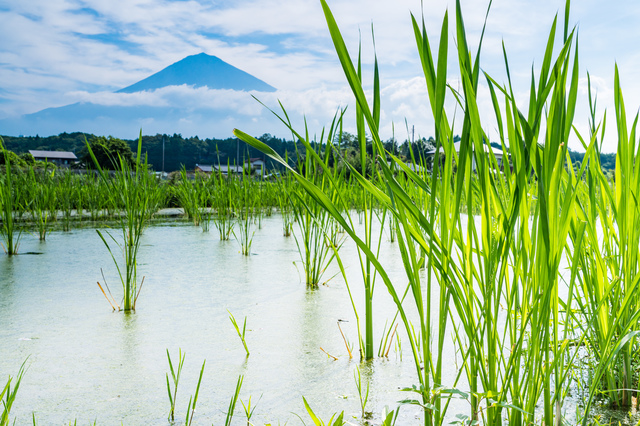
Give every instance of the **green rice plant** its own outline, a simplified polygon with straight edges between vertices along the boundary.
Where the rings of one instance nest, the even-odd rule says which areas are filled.
[[[334,245],[329,239],[328,234],[331,230],[331,223],[326,212],[316,207],[316,204],[304,199],[306,197],[299,197],[296,203],[292,201],[294,214],[299,232],[294,234],[306,283],[310,287],[318,287],[327,268],[335,257]]]
[[[71,220],[73,205],[76,189],[73,180],[73,175],[67,171],[61,174],[61,179],[59,179],[59,185],[57,188],[57,193],[55,194],[55,198],[58,204],[58,209],[61,213],[62,217],[63,229],[65,231],[69,231],[71,227]]]
[[[315,426],[341,426],[347,423],[343,420],[344,412],[341,412],[336,418],[336,414],[332,415],[328,422],[325,422],[318,417],[311,408],[305,398],[303,396],[303,400],[307,413]],[[298,415],[294,413],[302,422],[302,423],[306,425],[303,419]]]
[[[278,195],[277,197],[278,205],[282,220],[282,224],[283,236],[288,237],[292,235],[293,225],[295,218],[293,212],[292,205],[288,191],[291,189],[291,177],[286,175],[278,179]]]
[[[250,420],[254,413],[257,405],[257,403],[253,406],[251,400],[251,396],[250,395],[248,401],[245,405],[244,401],[240,400],[241,403],[243,407],[247,421],[247,426],[251,426],[252,424]]]
[[[571,233],[573,245],[585,249],[574,251],[574,261],[580,265],[577,305],[577,323],[583,332],[590,351],[589,355],[595,366],[591,380],[583,424],[589,421],[587,413],[595,397],[602,396],[612,407],[628,407],[632,405],[633,390],[638,379],[636,371],[640,358],[638,351],[638,330],[640,326],[640,298],[638,294],[638,283],[640,279],[639,249],[640,239],[640,213],[637,207],[637,195],[640,189],[640,168],[638,164],[640,153],[636,145],[637,114],[629,130],[618,70],[616,66],[614,85],[614,97],[618,138],[615,178],[611,183],[601,169],[600,156],[597,140],[604,138],[604,125],[595,125],[595,111],[590,90],[591,124],[589,146],[579,173],[585,176],[588,197],[581,202],[582,222],[573,228]]]
[[[394,426],[397,420],[399,413],[400,407],[395,410],[390,410],[386,405],[383,410],[382,417],[383,420],[381,426]]]
[[[215,186],[213,197],[213,206],[215,209],[215,214],[212,218],[215,227],[218,229],[220,240],[229,240],[231,234],[234,226],[234,219],[232,193],[232,188],[233,182],[228,178],[224,177],[220,170],[212,176]]]
[[[102,180],[114,195],[119,208],[123,210],[118,216],[119,225],[121,233],[121,239],[117,240],[110,232],[105,232],[110,242],[101,231],[96,231],[107,248],[116,267],[123,289],[124,297],[123,308],[125,312],[135,311],[136,304],[144,278],[138,287],[137,272],[137,257],[143,233],[159,203],[160,197],[155,178],[149,171],[146,161],[142,161],[141,157],[142,137],[140,133],[137,154],[133,167],[129,164],[127,160],[119,156],[114,162],[119,168],[112,179],[109,172],[101,168],[88,143],[88,149],[95,163]],[[114,252],[116,245],[122,254],[122,258],[118,260]]]
[[[240,392],[244,377],[243,375],[240,375],[237,382],[234,394],[230,401],[229,406],[225,420],[225,426],[231,426],[232,419],[234,414],[236,405],[239,397]],[[251,416],[251,412],[247,417],[249,418]],[[249,422],[249,420],[246,421]]]
[[[204,232],[209,231],[210,217],[207,210],[210,204],[211,197],[207,183],[207,177],[196,173],[191,180],[183,166],[180,175],[181,178],[176,186],[176,190],[178,201],[188,218],[192,220],[195,226],[201,226]]]
[[[366,413],[366,405],[368,401],[369,396],[370,384],[368,379],[366,385],[366,390],[362,384],[362,378],[360,368],[356,366],[356,370],[354,372],[354,378],[355,384],[357,389],[361,407],[361,414],[363,419],[371,418],[371,413]]]
[[[235,226],[231,231],[240,245],[242,255],[249,256],[251,253],[251,246],[255,232],[254,227],[254,222],[256,211],[256,198],[253,192],[253,188],[249,181],[249,176],[243,174],[243,178],[239,185],[239,190],[235,202],[236,221]]]
[[[25,371],[26,360],[25,359],[19,370],[17,375],[13,378],[10,375],[6,384],[0,391],[0,401],[2,401],[2,411],[0,415],[0,426],[10,426],[10,416],[12,407],[16,399],[18,390]]]
[[[21,229],[17,229],[15,221],[15,215],[16,211],[20,210],[20,202],[16,198],[16,191],[14,187],[14,176],[12,170],[11,162],[9,156],[4,148],[3,140],[0,136],[0,149],[4,155],[5,163],[5,173],[0,184],[0,217],[2,220],[2,225],[0,228],[0,233],[4,241],[3,248],[6,254],[11,255],[17,254],[22,231]]]
[[[243,326],[242,331],[240,331],[238,324],[235,318],[231,312],[227,310],[229,314],[229,318],[237,333],[241,340],[243,345],[246,352],[247,358],[250,354],[246,341],[245,337],[246,329],[246,323],[247,319],[245,315],[245,317]]]
[[[29,170],[29,174],[33,190],[29,207],[31,214],[31,219],[35,222],[40,241],[45,241],[46,235],[49,230],[51,216],[56,214],[55,206],[56,202],[55,195],[55,188],[53,185],[51,174],[45,170],[43,174],[43,181],[38,182],[35,172],[35,170],[32,166]]]
[[[301,187],[338,221],[382,280],[396,305],[409,340],[419,382],[413,389],[421,399],[406,401],[423,407],[425,425],[442,425],[451,397],[461,397],[469,402],[468,421],[499,425],[506,417],[510,424],[537,423],[536,405],[541,403],[544,424],[561,422],[562,405],[568,389],[568,376],[577,352],[570,349],[574,339],[570,306],[574,305],[577,264],[572,263],[565,296],[560,297],[560,260],[565,257],[568,232],[576,222],[581,181],[568,172],[567,142],[575,109],[579,66],[574,33],[568,30],[568,1],[562,45],[554,60],[553,51],[557,20],[553,24],[538,81],[533,77],[528,115],[519,110],[510,81],[503,87],[485,74],[505,153],[508,139],[515,172],[500,173],[496,158],[483,142],[488,139],[483,129],[477,103],[481,38],[475,60],[469,52],[460,3],[456,2],[456,33],[458,61],[463,91],[452,93],[464,112],[460,152],[455,151],[453,129],[444,108],[447,89],[448,42],[448,12],[444,18],[435,62],[424,22],[412,21],[436,126],[436,137],[445,162],[436,161],[432,176],[416,173],[390,153],[385,153],[379,134],[379,91],[377,70],[374,74],[373,108],[369,106],[361,84],[359,67],[354,67],[329,6],[321,1],[335,48],[358,105],[357,124],[361,128],[368,126],[383,186],[379,188],[371,175],[350,171],[367,195],[397,218],[396,232],[417,320],[409,322],[407,310],[383,266],[379,262],[370,237],[361,238],[336,204],[317,184],[291,170]],[[443,384],[443,350],[447,327],[451,325],[463,359],[462,367],[451,383]],[[235,135],[286,165],[274,151],[237,129]],[[416,197],[405,182],[395,179],[398,171],[407,176],[407,182],[429,195]],[[325,165],[307,142],[306,151],[324,171]],[[463,374],[470,392],[455,390]],[[425,286],[419,270],[425,265],[427,270]],[[526,195],[535,193],[538,201],[532,204]],[[392,160],[392,167],[385,162],[387,154]],[[504,111],[497,98],[503,97]]]
[[[175,419],[175,407],[176,403],[178,386],[180,377],[186,354],[183,354],[179,348],[179,354],[177,367],[178,368],[174,369],[170,355],[167,348],[167,356],[170,368],[171,376],[173,384],[173,393],[169,380],[169,373],[166,374],[166,379],[168,395],[170,403],[170,409],[168,417],[169,420],[174,421]]]
[[[185,419],[185,426],[190,426],[193,420],[196,408],[199,392],[200,387],[204,371],[206,362],[206,360],[204,360],[200,373],[195,393],[195,395],[190,397],[189,403],[187,409],[187,413]]]

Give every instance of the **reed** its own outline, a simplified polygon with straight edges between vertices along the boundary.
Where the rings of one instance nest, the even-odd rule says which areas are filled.
[[[172,423],[175,419],[175,408],[177,396],[177,392],[181,373],[183,366],[186,354],[183,354],[179,348],[178,364],[174,370],[173,364],[168,350],[167,348],[167,357],[169,364],[170,370],[173,386],[173,392],[171,386],[169,379],[169,372],[166,375],[167,390],[170,404],[170,408],[168,418]]]
[[[119,168],[114,177],[110,177],[109,172],[101,168],[89,145],[87,146],[103,181],[114,195],[118,206],[123,211],[117,216],[122,237],[118,240],[109,232],[102,233],[100,229],[96,231],[107,248],[116,267],[123,289],[124,297],[123,308],[125,312],[135,311],[136,304],[144,279],[138,286],[137,271],[137,256],[139,251],[142,235],[152,215],[160,203],[160,196],[155,179],[149,172],[146,161],[143,162],[141,156],[142,138],[140,133],[137,154],[132,167],[127,160],[119,156],[113,161]],[[121,253],[123,257],[119,261],[114,252],[116,246]]]
[[[343,420],[344,414],[342,411],[338,416],[337,413],[332,415],[328,422],[325,422],[318,417],[308,404],[307,400],[303,396],[303,400],[305,407],[306,411],[311,420],[315,426],[342,426],[347,423]],[[295,415],[301,420],[303,424],[306,424],[299,415]]]
[[[0,149],[4,155],[5,163],[5,173],[0,184],[0,217],[2,220],[2,225],[0,229],[0,233],[4,240],[3,248],[6,254],[11,255],[17,254],[22,231],[16,227],[15,216],[16,211],[20,209],[20,203],[16,196],[16,191],[14,187],[14,179],[10,157],[4,147],[2,138],[0,136]]]
[[[26,359],[19,369],[18,374],[14,377],[9,376],[5,385],[0,392],[0,401],[2,401],[2,411],[0,415],[0,426],[8,426],[11,424],[10,419],[11,410],[16,399],[22,378],[25,372]],[[15,425],[15,419],[13,423]]]
[[[244,378],[244,375],[239,375],[234,394],[230,400],[230,401],[225,420],[225,426],[231,426],[232,419],[234,415],[235,410]],[[252,413],[250,410],[247,415],[247,421],[248,423],[250,418]]]
[[[354,378],[355,384],[357,389],[361,407],[361,413],[362,419],[366,419],[371,417],[371,413],[366,412],[366,407],[369,397],[370,383],[368,379],[366,383],[366,389],[362,383],[362,377],[361,372],[359,367],[356,367],[356,369],[354,372]]]
[[[595,123],[595,106],[590,102],[592,110],[589,148],[579,172],[586,184],[585,196],[581,203],[581,223],[572,228],[571,234],[574,251],[574,261],[580,265],[578,277],[577,317],[575,321],[582,331],[589,348],[589,359],[595,364],[589,389],[589,395],[585,410],[587,414],[595,398],[600,396],[612,407],[630,407],[637,391],[632,390],[637,379],[635,371],[640,360],[638,353],[638,337],[640,300],[638,296],[638,282],[640,278],[639,252],[640,236],[640,218],[635,199],[640,186],[636,129],[638,119],[637,115],[629,129],[618,70],[616,66],[614,85],[614,97],[618,140],[615,178],[612,183],[602,171],[600,164],[600,150],[596,141],[604,139],[604,125]],[[588,421],[586,414],[584,422]]]
[[[298,231],[294,235],[305,279],[306,285],[314,288],[318,287],[328,267],[331,263],[342,243],[334,238],[336,234],[330,215],[309,196],[305,192],[293,191],[290,197],[291,207]],[[306,156],[304,162],[300,161],[298,167],[309,181],[317,181],[322,190],[327,190],[328,182],[325,174],[319,177],[318,171],[310,156]],[[325,140],[323,130],[320,142],[312,142],[306,132],[308,146],[325,146],[325,152],[330,153],[332,148],[331,142],[334,137],[335,119]],[[325,155],[325,165],[328,160],[329,156]]]
[[[46,241],[46,235],[49,230],[50,221],[56,212],[55,206],[56,202],[55,193],[55,189],[53,185],[51,174],[44,170],[43,177],[44,182],[38,182],[34,169],[32,166],[29,170],[29,177],[32,184],[32,190],[31,201],[29,208],[31,215],[31,219],[35,222],[38,232],[39,240]]]
[[[242,404],[246,419],[247,419],[247,426],[251,426],[252,425],[251,420],[255,411],[257,404],[252,405],[251,397],[250,395],[248,401],[245,405],[244,401],[240,400],[241,404]],[[240,393],[238,391],[238,389],[236,393]]]
[[[246,323],[247,319],[245,315],[245,317],[243,326],[241,332],[239,326],[235,318],[231,312],[227,310],[229,314],[229,318],[237,333],[242,342],[244,348],[246,352],[246,354],[247,358],[250,354],[246,341],[245,337],[246,331]]]
[[[216,211],[212,218],[213,222],[219,233],[220,240],[229,240],[231,234],[235,223],[234,220],[232,192],[232,184],[229,178],[223,176],[221,171],[219,171],[212,176],[216,188],[213,195],[213,203]]]
[[[256,198],[253,185],[251,185],[250,178],[247,174],[243,173],[242,179],[239,183],[239,189],[236,194],[234,210],[236,214],[236,220],[235,227],[231,231],[235,236],[241,247],[241,251],[242,255],[249,256],[251,253],[251,248],[255,232],[254,223],[256,212]]]
[[[565,11],[564,37],[555,58],[553,54],[557,20],[553,22],[540,73],[533,80],[527,114],[523,114],[517,104],[510,81],[503,87],[485,73],[505,155],[507,139],[515,170],[501,173],[494,154],[484,146],[485,137],[477,102],[482,34],[475,58],[469,51],[460,2],[456,2],[456,50],[463,91],[454,94],[464,113],[460,153],[453,148],[453,128],[445,110],[447,79],[449,21],[447,12],[443,18],[438,49],[432,50],[425,24],[411,17],[436,127],[435,132],[444,161],[436,161],[432,176],[414,172],[390,152],[385,153],[379,134],[379,90],[376,66],[372,108],[362,88],[359,67],[352,63],[334,17],[325,1],[321,1],[333,43],[358,105],[357,125],[368,128],[384,185],[381,189],[369,174],[350,171],[362,188],[397,220],[396,233],[410,290],[410,299],[417,314],[417,327],[408,318],[407,309],[377,257],[370,238],[357,236],[352,222],[345,220],[335,202],[320,187],[303,176],[293,174],[301,186],[338,221],[376,271],[395,302],[410,343],[419,384],[408,389],[420,398],[405,401],[423,407],[425,425],[441,425],[452,397],[469,401],[468,422],[529,424],[538,422],[537,404],[541,404],[544,424],[558,424],[561,420],[563,402],[568,390],[569,372],[577,352],[570,349],[575,339],[570,306],[574,306],[577,263],[571,263],[564,298],[559,297],[561,259],[567,256],[566,243],[570,228],[576,225],[581,182],[571,171],[566,143],[569,136],[577,98],[578,68],[577,40],[568,27],[569,2]],[[448,327],[453,327],[455,341],[462,352],[463,366],[451,383],[443,383],[443,348]],[[237,129],[234,134],[284,164],[281,158]],[[306,143],[307,152],[324,171],[323,162]],[[426,266],[426,286],[418,271]],[[465,382],[469,392],[454,389]],[[531,203],[528,194],[535,194],[537,202]],[[407,177],[406,182],[397,178],[399,172]],[[387,156],[393,160],[390,166],[385,162]]]
[[[185,419],[185,426],[189,426],[192,424],[196,408],[197,400],[198,402],[199,391],[205,367],[206,361],[204,360],[201,368],[198,381],[194,395],[190,397],[189,403],[187,409],[187,413]]]

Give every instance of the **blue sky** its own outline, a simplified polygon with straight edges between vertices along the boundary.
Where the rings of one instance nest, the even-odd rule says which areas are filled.
[[[278,88],[278,92],[262,99],[275,107],[279,99],[300,117],[305,114],[312,125],[321,126],[327,123],[337,108],[352,101],[332,46],[318,0],[238,0],[234,1],[160,0],[0,0],[0,16],[4,31],[0,39],[0,119],[81,101],[110,103],[131,102],[132,98],[114,96],[112,92],[135,82],[189,55],[203,52],[214,55]],[[432,124],[408,13],[421,14],[420,0],[328,0],[352,53],[356,52],[361,31],[365,66],[370,70],[372,61],[371,22],[375,28],[377,53],[381,66],[383,98],[383,137],[390,137],[393,122],[397,138],[406,138],[405,120],[423,136],[431,136]],[[640,25],[640,3],[630,0],[573,0],[570,24],[579,28],[582,106],[586,103],[586,73],[588,69],[598,94],[599,110],[612,109],[613,65],[618,62],[629,115],[635,113],[640,101]],[[481,66],[500,82],[505,80],[501,44],[504,39],[509,56],[512,74],[518,86],[521,105],[526,105],[531,68],[540,63],[550,25],[556,13],[563,13],[564,1],[494,0],[489,19]],[[454,26],[455,1],[424,0],[424,17],[435,39],[445,10],[450,10],[450,27]],[[461,0],[471,43],[477,43],[487,5],[487,1]],[[215,100],[220,105],[231,105],[247,117],[264,114],[254,100],[242,93],[225,93],[229,101]],[[179,99],[191,99],[195,103],[213,102],[214,94],[184,87]],[[576,126],[586,132],[587,107],[577,110]],[[162,93],[138,97],[134,100],[142,105],[157,102]],[[610,134],[605,146],[610,151],[615,149],[614,135]],[[450,70],[450,82],[455,88],[457,76]],[[607,128],[614,129],[611,113]],[[193,134],[200,133],[194,123]],[[370,82],[371,71],[364,76]],[[455,41],[451,34],[451,49]]]

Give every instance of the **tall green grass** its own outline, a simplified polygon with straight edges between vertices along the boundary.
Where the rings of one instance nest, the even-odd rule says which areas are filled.
[[[17,254],[22,231],[16,227],[15,215],[21,209],[16,189],[14,186],[14,178],[10,158],[4,147],[2,138],[0,138],[0,149],[5,160],[5,172],[0,181],[0,217],[2,220],[2,225],[0,231],[4,241],[3,248],[8,255],[13,255]]]
[[[159,203],[160,195],[158,191],[156,179],[149,171],[146,161],[142,161],[141,154],[142,138],[140,134],[136,159],[132,166],[125,159],[119,156],[112,160],[118,169],[111,178],[109,171],[102,169],[99,165],[89,145],[87,146],[102,179],[116,197],[119,206],[122,210],[118,215],[119,226],[121,235],[117,240],[110,232],[96,231],[108,250],[116,268],[123,288],[123,308],[126,312],[135,310],[142,283],[138,283],[137,270],[137,258],[143,233]]]
[[[373,104],[369,105],[360,77],[360,66],[353,63],[327,2],[321,1],[334,46],[357,105],[356,124],[360,132],[365,126],[373,142],[373,163],[380,167],[371,174],[350,169],[364,193],[392,215],[409,287],[408,298],[402,299],[379,260],[369,235],[359,236],[352,221],[345,219],[338,198],[312,180],[291,170],[299,185],[343,227],[383,282],[397,307],[409,341],[419,384],[409,389],[419,397],[405,402],[423,406],[425,426],[443,424],[451,398],[461,398],[469,402],[468,421],[489,424],[561,424],[573,366],[584,338],[598,343],[599,361],[590,395],[595,393],[606,371],[616,377],[608,391],[631,388],[636,312],[638,225],[632,200],[639,180],[635,167],[635,121],[629,133],[616,74],[616,111],[620,141],[615,191],[610,190],[605,178],[586,171],[586,165],[598,170],[597,160],[584,162],[579,170],[574,170],[567,151],[578,94],[579,70],[578,41],[569,24],[569,1],[565,9],[563,34],[557,37],[558,18],[553,21],[539,72],[532,75],[528,104],[520,105],[511,82],[508,55],[504,50],[507,83],[501,84],[480,69],[483,29],[476,53],[470,51],[460,2],[456,3],[455,29],[457,65],[462,89],[456,92],[447,86],[449,55],[449,16],[443,18],[437,49],[433,48],[425,23],[412,16],[412,24],[426,82],[439,150],[445,161],[435,161],[432,175],[414,172],[398,158],[385,150],[378,132],[380,111],[377,60],[374,67]],[[478,101],[480,80],[488,86],[505,158],[509,158],[514,167],[501,169],[488,145]],[[462,365],[457,376],[443,383],[444,345],[450,332],[461,353]],[[448,91],[462,111],[461,151],[454,150],[454,126],[445,107]],[[624,238],[608,237],[600,247],[596,235],[597,216],[611,235],[616,227],[624,232]],[[235,135],[286,165],[272,149],[237,129]],[[317,166],[330,175],[328,167],[305,139],[300,138]],[[588,158],[596,158],[595,136],[585,144]],[[619,314],[608,320],[609,303],[618,304]],[[621,405],[627,403],[630,391],[620,390]],[[426,266],[426,279],[421,278],[420,269]],[[570,265],[565,271],[561,265],[564,258]],[[363,267],[365,281],[371,272]],[[587,405],[583,422],[589,422]],[[334,189],[340,186],[333,180],[329,181]],[[592,327],[599,320],[601,330]]]
[[[0,389],[0,400],[2,403],[2,409],[0,412],[0,426],[7,426],[15,423],[17,419],[16,418],[12,424],[10,418],[11,410],[16,399],[17,395],[25,370],[26,359],[19,369],[18,374],[14,377],[9,376],[4,387]]]

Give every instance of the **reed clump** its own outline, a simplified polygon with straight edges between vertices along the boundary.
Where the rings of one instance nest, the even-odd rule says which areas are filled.
[[[408,283],[406,295],[402,297],[378,258],[373,234],[360,235],[345,211],[339,182],[329,177],[328,184],[341,195],[336,197],[321,183],[294,169],[268,146],[236,129],[233,134],[282,164],[306,193],[340,225],[361,251],[365,283],[377,273],[397,307],[413,357],[418,384],[406,389],[414,395],[403,402],[423,407],[425,425],[442,425],[452,398],[464,399],[470,406],[464,422],[492,424],[560,424],[563,420],[563,406],[572,384],[571,373],[579,354],[587,350],[597,361],[586,404],[579,420],[587,425],[594,395],[602,393],[616,406],[630,406],[634,379],[633,365],[637,365],[638,292],[640,217],[632,199],[639,190],[636,120],[629,130],[617,72],[615,78],[616,114],[619,143],[614,187],[601,171],[598,142],[603,136],[603,126],[596,125],[594,108],[590,138],[585,140],[572,126],[578,96],[579,62],[577,34],[569,25],[569,1],[565,9],[562,33],[558,36],[558,17],[553,20],[540,69],[532,74],[528,104],[521,105],[512,86],[506,49],[504,53],[507,83],[501,84],[480,69],[483,31],[476,52],[470,51],[460,1],[456,3],[453,50],[449,45],[449,12],[444,15],[436,47],[422,20],[411,18],[435,124],[436,154],[432,173],[416,172],[385,147],[380,137],[380,94],[377,58],[374,62],[373,94],[367,98],[361,81],[360,56],[354,65],[328,3],[321,1],[329,31],[345,75],[356,100],[356,126],[371,137],[372,150],[363,154],[361,170],[346,164],[361,191],[358,214],[367,229],[368,207],[375,205],[391,216]],[[489,140],[479,109],[478,90],[481,80],[488,88],[503,155],[512,167],[503,166],[484,142]],[[459,150],[454,144],[453,116],[445,106],[449,91],[447,83],[451,52],[456,59],[462,89],[451,92],[463,111]],[[457,375],[445,383],[443,349],[450,332],[463,360]],[[576,169],[571,162],[567,143],[573,134],[583,141],[587,159]],[[299,137],[316,168],[331,177],[331,170],[307,139]],[[606,233],[603,243],[598,238],[598,231]],[[372,294],[368,290],[364,301],[369,304]],[[570,265],[566,270],[560,264],[564,260]]]
[[[137,258],[144,230],[160,202],[161,195],[158,189],[156,178],[149,172],[147,164],[141,157],[141,137],[140,135],[137,156],[132,166],[127,159],[120,156],[112,160],[117,169],[112,179],[110,173],[101,167],[87,143],[88,148],[102,179],[110,188],[116,199],[116,204],[121,210],[118,219],[121,235],[120,239],[116,239],[110,232],[97,232],[110,254],[118,273],[123,289],[123,304],[122,309],[126,312],[135,310],[137,301],[144,279],[139,284],[137,276]]]

